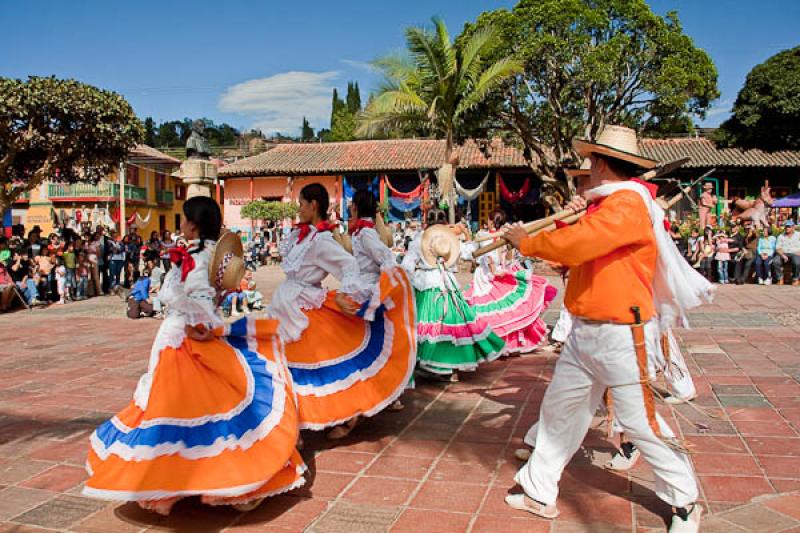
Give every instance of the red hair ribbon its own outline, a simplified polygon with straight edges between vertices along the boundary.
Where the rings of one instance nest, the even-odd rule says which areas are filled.
[[[169,249],[169,258],[172,263],[181,267],[181,281],[184,282],[190,271],[194,269],[195,265],[194,259],[185,247],[177,246]]]

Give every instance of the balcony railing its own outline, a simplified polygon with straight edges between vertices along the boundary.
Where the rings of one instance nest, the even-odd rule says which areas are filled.
[[[14,201],[19,202],[28,202],[30,199],[30,191],[25,191]]]
[[[161,204],[170,204],[170,205],[174,203],[174,192],[165,190],[158,190],[156,193],[157,198],[157,202]]]
[[[70,184],[52,183],[48,184],[48,196],[52,199],[93,198],[108,198],[112,200],[119,198],[119,184],[108,182],[101,182],[97,184],[80,183]],[[125,200],[147,202],[147,189],[127,184],[125,186]]]

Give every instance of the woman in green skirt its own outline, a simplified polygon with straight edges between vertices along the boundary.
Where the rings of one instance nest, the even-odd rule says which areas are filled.
[[[505,342],[493,332],[488,324],[477,318],[474,309],[468,305],[453,274],[460,252],[460,242],[453,232],[445,225],[446,214],[437,208],[427,212],[427,230],[412,242],[402,264],[409,274],[415,290],[417,318],[418,365],[424,371],[458,381],[458,371],[474,371],[480,363],[495,360],[502,352]]]

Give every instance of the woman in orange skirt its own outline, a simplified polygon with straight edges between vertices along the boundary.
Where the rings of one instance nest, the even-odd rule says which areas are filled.
[[[298,419],[291,384],[284,365],[276,321],[245,318],[225,327],[215,311],[218,292],[237,286],[244,271],[239,238],[229,233],[218,239],[222,220],[219,208],[209,197],[194,197],[184,204],[183,234],[191,241],[190,249],[176,248],[171,254],[176,265],[167,275],[158,296],[169,309],[153,344],[147,373],[140,380],[131,403],[92,434],[87,462],[89,477],[82,492],[88,496],[119,501],[135,501],[144,508],[167,515],[176,501],[187,496],[201,496],[203,502],[213,505],[229,504],[243,510],[254,508],[267,496],[287,491],[303,484],[304,464],[295,447],[298,434]]]
[[[412,374],[416,358],[415,315],[412,289],[407,277],[400,269],[384,270],[374,284],[361,275],[357,260],[334,240],[327,217],[329,200],[327,192],[321,184],[309,184],[300,193],[299,225],[281,244],[282,266],[287,278],[275,291],[266,315],[279,320],[279,334],[285,345],[286,358],[297,399],[300,429],[320,430],[347,423],[359,416],[373,416],[393,403],[403,392]],[[330,274],[342,283],[339,291],[328,291],[321,283]]]

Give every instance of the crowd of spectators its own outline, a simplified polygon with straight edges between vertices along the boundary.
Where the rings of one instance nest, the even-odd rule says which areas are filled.
[[[71,228],[63,227],[45,237],[37,225],[26,233],[23,225],[13,226],[11,238],[0,237],[0,311],[5,311],[17,301],[28,306],[53,303],[62,304],[108,294],[120,294],[127,298],[141,278],[150,278],[148,294],[154,294],[170,265],[168,252],[181,238],[166,231],[161,234],[153,231],[146,241],[133,229],[122,237],[115,230],[100,226],[83,229],[80,233]]]
[[[740,284],[749,283],[752,277],[754,283],[766,285],[790,283],[795,286],[800,285],[800,235],[797,231],[793,220],[787,219],[781,223],[759,228],[750,223],[734,221],[714,227],[710,226],[701,229],[690,220],[683,223],[673,222],[671,230],[672,237],[689,262],[711,281],[723,284],[731,283]],[[786,279],[785,270],[790,270],[790,280]]]

